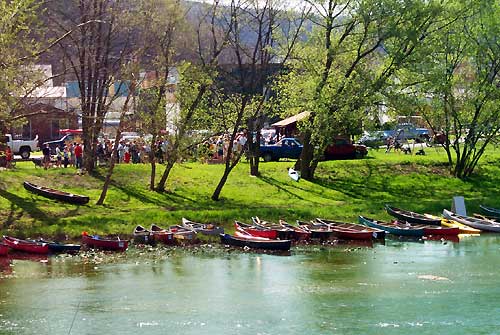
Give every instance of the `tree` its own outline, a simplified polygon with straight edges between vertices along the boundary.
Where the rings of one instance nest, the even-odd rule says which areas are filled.
[[[129,60],[137,35],[132,19],[134,10],[133,2],[127,1],[101,0],[80,0],[76,3],[71,2],[61,7],[59,3],[49,5],[49,14],[54,25],[61,31],[67,33],[67,39],[59,41],[60,50],[69,64],[69,74],[75,78],[78,83],[82,123],[84,150],[84,166],[89,173],[95,169],[97,140],[102,129],[107,114],[113,102],[126,90],[127,82],[121,81],[113,94],[110,89],[120,77],[120,72]]]
[[[281,97],[284,107],[293,111],[310,110],[309,118],[300,125],[302,133],[303,149],[296,166],[303,178],[310,180],[314,178],[314,172],[326,146],[333,136],[340,134],[348,128],[354,111],[361,111],[375,103],[376,94],[381,91],[397,69],[410,60],[414,51],[432,31],[441,7],[438,1],[424,1],[402,2],[394,0],[374,1],[365,0],[347,1],[328,0],[319,2],[310,2],[316,9],[315,28],[309,38],[294,56],[297,60],[293,65],[293,69],[280,83]]]
[[[173,68],[177,63],[177,50],[180,38],[187,38],[184,20],[185,16],[184,9],[178,0],[149,0],[140,2],[141,10],[144,16],[144,25],[142,31],[142,39],[146,48],[145,53],[149,56],[144,58],[149,62],[144,66],[154,74],[152,81],[141,93],[140,98],[141,107],[137,114],[141,121],[144,129],[152,135],[150,161],[151,167],[150,190],[154,190],[156,175],[156,162],[157,140],[161,131],[165,130],[167,114],[170,114],[170,118],[176,118],[177,106],[173,94],[169,92],[170,87],[175,84],[172,79],[175,75]]]
[[[25,97],[41,85],[41,75],[36,69],[32,67],[43,47],[37,40],[44,30],[39,27],[38,14],[40,8],[38,1],[30,0],[18,0],[12,1],[0,0],[0,132],[6,132],[12,123],[25,117],[24,114],[13,114],[25,101]]]
[[[225,49],[229,39],[229,35],[234,27],[234,17],[226,15],[223,7],[218,0],[209,5],[204,5],[198,17],[198,21],[196,30],[197,48],[196,62],[186,64],[181,74],[181,78],[178,95],[180,104],[180,114],[176,121],[177,125],[168,140],[167,157],[166,167],[156,188],[159,191],[164,191],[167,180],[173,167],[180,157],[181,153],[189,147],[187,139],[194,123],[197,121],[196,115],[200,110],[200,106],[204,103],[205,95],[212,84],[217,72],[216,68],[222,53]],[[235,0],[232,1],[231,6],[235,5]]]
[[[305,7],[298,13],[288,16],[284,9],[284,3],[272,0],[260,1],[242,1],[234,3],[229,9],[234,25],[230,35],[230,43],[227,50],[233,55],[235,66],[219,67],[223,82],[212,86],[213,107],[221,114],[225,112],[224,120],[232,120],[223,124],[231,126],[222,130],[229,135],[227,148],[225,156],[225,168],[220,180],[212,195],[212,200],[219,200],[220,194],[231,172],[239,161],[243,153],[243,146],[235,145],[239,131],[246,126],[248,131],[246,135],[249,148],[248,153],[251,175],[258,175],[260,138],[260,134],[264,118],[265,103],[269,97],[273,79],[282,70],[290,55],[298,39],[303,24],[307,17],[309,10]],[[254,34],[254,38],[250,41],[244,39],[248,30]],[[281,54],[277,58],[280,47]],[[280,33],[283,38],[279,39]]]
[[[405,92],[413,98],[415,103],[435,133],[443,133],[445,139],[443,146],[447,154],[449,166],[452,174],[460,178],[469,177],[474,171],[486,147],[498,134],[500,127],[500,46],[496,38],[500,32],[500,6],[496,3],[480,0],[461,2],[450,2],[445,15],[456,19],[427,41],[426,48],[420,51],[420,61],[409,65],[401,75],[403,85],[407,87]]]

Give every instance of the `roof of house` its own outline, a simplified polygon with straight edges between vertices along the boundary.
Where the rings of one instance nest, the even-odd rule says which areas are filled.
[[[282,120],[272,124],[272,127],[285,127],[291,124],[295,123],[308,117],[310,113],[309,111],[306,111]]]

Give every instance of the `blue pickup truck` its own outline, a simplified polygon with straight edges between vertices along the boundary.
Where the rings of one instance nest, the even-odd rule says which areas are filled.
[[[407,140],[412,139],[418,142],[424,142],[430,139],[430,133],[428,129],[424,128],[418,128],[410,123],[401,123],[396,126],[395,130],[389,131],[384,131],[384,135],[387,137],[391,136],[392,137],[399,140]]]
[[[294,138],[284,138],[272,145],[260,146],[260,155],[264,160],[266,162],[273,161],[277,161],[281,158],[298,159],[301,153],[303,145],[296,139]]]

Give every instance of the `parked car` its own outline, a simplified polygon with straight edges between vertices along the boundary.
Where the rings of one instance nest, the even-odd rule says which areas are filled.
[[[51,149],[51,154],[55,154],[56,147],[63,149],[67,142],[73,142],[75,138],[75,134],[71,133],[65,135],[61,138],[57,140],[44,142],[43,144],[42,144],[44,148],[46,144],[48,144],[50,149]]]
[[[14,140],[11,134],[6,134],[3,142],[7,143],[14,155],[20,155],[24,159],[29,159],[31,152],[39,150],[38,143],[38,135],[32,140]]]
[[[283,138],[275,144],[271,145],[265,145],[260,147],[260,155],[264,160],[266,162],[273,161],[277,161],[282,158],[298,159],[301,153],[303,145],[295,138]]]
[[[393,137],[398,140],[406,140],[410,139],[414,140],[418,142],[427,142],[430,138],[430,131],[425,128],[418,128],[414,125],[410,123],[401,123],[396,126],[394,130],[390,131],[385,131],[385,134]]]
[[[346,159],[359,158],[363,158],[367,155],[368,151],[366,145],[352,144],[350,140],[341,138],[335,138],[333,143],[327,146],[324,153],[324,160]]]
[[[361,138],[358,140],[358,144],[364,145],[367,147],[373,148],[377,148],[386,144],[386,139],[387,141],[388,135],[383,131],[375,131],[369,132],[365,131]]]

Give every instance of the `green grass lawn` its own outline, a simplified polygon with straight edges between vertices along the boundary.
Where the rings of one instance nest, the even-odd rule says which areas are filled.
[[[455,179],[448,174],[445,151],[428,148],[425,156],[406,155],[397,153],[384,154],[384,150],[371,151],[366,159],[356,160],[321,162],[317,171],[317,179],[313,182],[302,180],[295,182],[288,177],[287,168],[293,166],[293,162],[261,163],[261,177],[250,177],[247,163],[240,163],[230,176],[219,202],[211,201],[210,197],[223,171],[223,166],[194,163],[176,164],[168,185],[169,192],[161,194],[147,190],[150,165],[120,165],[115,169],[114,180],[108,194],[105,206],[95,206],[103,181],[102,177],[79,176],[73,168],[46,170],[35,168],[31,162],[19,162],[14,171],[0,171],[0,233],[11,234],[22,237],[40,235],[50,236],[67,235],[71,237],[79,236],[83,230],[93,233],[106,234],[130,234],[137,223],[148,227],[152,222],[164,226],[180,223],[182,217],[201,222],[217,222],[231,229],[233,220],[249,221],[251,216],[258,216],[264,219],[276,221],[281,218],[293,223],[297,219],[307,220],[317,217],[356,221],[359,214],[385,219],[389,218],[382,207],[386,202],[415,211],[439,214],[444,207],[449,208],[453,195],[464,195],[469,212],[477,211],[480,203],[499,207],[500,153],[492,148],[485,154],[475,176],[466,181]],[[91,202],[83,207],[57,202],[27,192],[21,184],[25,180],[41,185],[91,196]]]

